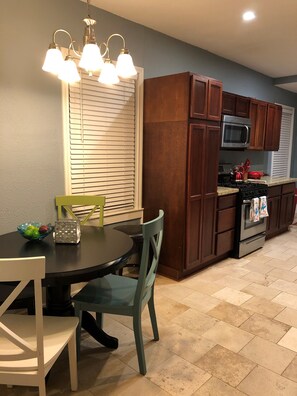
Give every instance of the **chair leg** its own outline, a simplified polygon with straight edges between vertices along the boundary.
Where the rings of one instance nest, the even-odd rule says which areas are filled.
[[[76,341],[75,332],[68,343],[68,351],[69,363],[70,377],[71,389],[72,391],[76,391],[78,387],[77,363],[76,345]]]
[[[97,325],[101,330],[103,327],[103,314],[100,312],[96,312],[96,321]]]
[[[159,340],[159,334],[158,329],[156,316],[154,304],[154,299],[153,294],[148,302],[148,305],[150,316],[153,332],[155,342]]]
[[[136,346],[137,354],[138,358],[139,370],[142,375],[145,375],[147,371],[146,368],[143,339],[142,333],[141,322],[141,315],[140,313],[138,314],[133,316],[133,324],[134,334]]]
[[[76,329],[76,347],[77,361],[80,357],[80,351],[81,333],[82,313],[82,311],[76,308],[75,304],[74,306],[75,316],[79,318],[79,322]]]
[[[42,378],[41,382],[40,380],[39,383],[38,387],[39,389],[39,396],[46,396],[46,391],[45,378]]]

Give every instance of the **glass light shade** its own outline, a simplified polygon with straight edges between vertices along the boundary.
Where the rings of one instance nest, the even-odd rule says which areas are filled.
[[[100,51],[100,50],[97,44],[89,43],[91,44],[85,44],[80,62],[79,63],[79,67],[84,68],[87,72],[92,73],[101,70],[104,64]]]
[[[119,79],[117,74],[116,69],[112,62],[108,59],[105,62],[101,71],[100,74],[98,81],[101,83],[110,85],[119,83]]]
[[[137,72],[134,66],[132,58],[130,54],[128,53],[121,53],[118,57],[116,67],[117,75],[123,78],[128,78],[137,74]]]
[[[59,79],[70,84],[80,81],[81,79],[76,66],[75,62],[70,58],[66,59],[63,63],[62,67],[58,75]]]
[[[56,75],[58,74],[62,66],[64,61],[63,56],[61,52],[58,48],[51,48],[47,50],[47,51],[44,63],[42,67],[42,70],[52,73]]]

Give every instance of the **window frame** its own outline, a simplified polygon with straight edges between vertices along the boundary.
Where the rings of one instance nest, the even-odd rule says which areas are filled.
[[[133,220],[137,220],[143,221],[142,192],[142,178],[143,156],[143,99],[144,77],[144,68],[136,67],[137,72],[135,88],[136,88],[135,99],[135,113],[135,174],[134,185],[135,189],[134,198],[134,208],[129,210],[125,209],[109,213],[105,211],[104,216],[104,225]],[[71,179],[70,158],[69,113],[69,87],[67,83],[62,82],[62,106],[63,128],[63,144],[64,166],[64,177],[65,195],[72,195]]]

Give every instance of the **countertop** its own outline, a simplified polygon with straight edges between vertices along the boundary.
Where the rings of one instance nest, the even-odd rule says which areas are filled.
[[[253,180],[253,182],[266,184],[269,186],[273,186],[285,184],[295,182],[297,182],[297,178],[290,178],[282,177],[274,178],[267,176],[265,176],[260,179],[262,180]],[[239,190],[236,188],[222,187],[218,186],[217,188],[218,196],[221,196],[233,194],[238,192]]]
[[[233,194],[239,192],[239,189],[235,188],[223,187],[218,186],[217,189],[218,196],[221,196]]]
[[[273,177],[275,178],[273,178],[269,176],[265,176],[261,178],[260,182],[263,181],[261,182],[265,181],[265,182],[268,186],[272,186],[285,184],[295,182],[297,182],[297,178],[277,177],[279,178]]]

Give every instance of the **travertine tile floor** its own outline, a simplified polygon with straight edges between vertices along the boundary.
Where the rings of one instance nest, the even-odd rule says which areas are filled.
[[[119,338],[119,348],[114,352],[102,347],[84,333],[81,355],[78,365],[79,387],[78,396],[116,395],[125,396],[143,395],[216,396],[226,395],[231,396],[249,395],[254,396],[276,395],[297,396],[297,226],[292,226],[289,232],[267,241],[264,248],[242,259],[226,259],[180,282],[158,276],[155,290],[155,300],[160,336],[159,342],[152,341],[152,334],[147,309],[143,315],[143,330],[145,337],[145,351],[148,369],[147,376],[139,375],[131,319],[123,317],[106,316],[105,331]],[[65,353],[52,371],[48,383],[48,396],[70,395],[67,357]],[[16,395],[35,396],[38,392],[33,388],[14,387],[10,389],[0,385],[0,394],[9,396]]]

